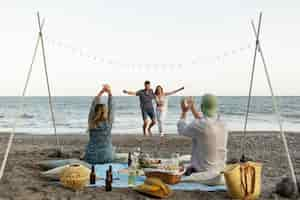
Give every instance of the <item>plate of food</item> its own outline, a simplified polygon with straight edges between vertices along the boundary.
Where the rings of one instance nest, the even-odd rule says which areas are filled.
[[[150,178],[151,177],[159,178],[160,179],[164,182],[168,184],[176,184],[180,182],[181,178],[181,177],[185,172],[185,168],[183,167],[174,168],[166,167],[163,167],[159,168],[155,168],[157,169],[151,168],[143,168],[145,176]]]
[[[155,159],[151,158],[143,159],[143,158],[139,160],[139,164],[141,168],[159,168],[159,166],[160,166],[162,162],[161,163],[161,159]]]

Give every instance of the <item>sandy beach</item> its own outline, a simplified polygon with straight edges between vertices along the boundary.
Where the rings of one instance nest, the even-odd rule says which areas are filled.
[[[113,192],[106,192],[101,188],[94,189],[86,188],[81,192],[76,193],[70,190],[54,184],[42,178],[39,174],[42,170],[35,164],[40,160],[56,159],[50,156],[54,153],[55,143],[55,137],[50,135],[34,135],[18,134],[15,138],[3,179],[0,183],[0,199],[31,199],[35,200],[42,199],[108,199],[149,199],[149,197],[144,196],[135,192],[130,189],[114,189]],[[273,193],[275,185],[281,178],[289,173],[287,166],[287,162],[281,140],[277,132],[250,132],[247,137],[247,155],[256,160],[264,162],[263,171],[263,179],[261,199],[282,199]],[[182,154],[188,154],[191,150],[191,140],[186,138],[175,135],[167,135],[162,141],[158,136],[148,137],[144,137],[140,135],[113,135],[113,143],[116,148],[117,152],[127,152],[134,149],[138,146],[142,146],[143,151],[148,152],[155,156],[161,156],[168,155],[172,152],[178,152]],[[88,139],[88,135],[77,135],[71,134],[61,136],[62,141],[65,153],[74,158],[79,158],[83,151]],[[201,192],[197,191],[193,192],[176,191],[170,199],[230,199],[225,192]],[[300,133],[287,133],[288,140],[291,153],[297,174],[300,175],[300,153],[296,151],[300,148]],[[228,159],[240,157],[240,144],[241,132],[230,132],[228,148]],[[0,135],[0,155],[2,160],[9,135],[4,133]]]

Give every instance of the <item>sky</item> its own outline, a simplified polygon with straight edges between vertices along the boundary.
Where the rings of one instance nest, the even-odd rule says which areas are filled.
[[[45,19],[44,32],[45,48],[51,91],[53,96],[94,96],[105,82],[111,84],[114,95],[122,95],[121,90],[126,89],[135,91],[143,87],[144,80],[151,80],[153,88],[159,84],[169,91],[185,85],[185,90],[179,95],[201,95],[208,92],[221,96],[244,96],[248,94],[251,69],[254,51],[255,39],[251,26],[252,18],[257,25],[259,11],[263,12],[261,35],[261,42],[276,95],[283,96],[300,96],[300,61],[299,57],[300,47],[300,14],[299,10],[300,1],[294,0],[285,1],[273,0],[229,0],[225,1],[181,0],[92,0],[84,1],[50,0],[46,1],[38,0],[14,0],[6,1],[2,0],[0,8],[0,65],[1,69],[0,78],[0,96],[17,96],[21,94],[32,57],[38,34],[38,28],[36,12],[40,12],[41,17]],[[42,52],[39,46],[28,89],[27,95],[38,96],[47,95],[46,81],[43,67]],[[253,95],[270,95],[260,57],[258,57],[255,74]]]

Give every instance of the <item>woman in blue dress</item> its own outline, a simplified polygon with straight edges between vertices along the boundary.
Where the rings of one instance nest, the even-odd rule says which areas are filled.
[[[111,132],[113,121],[113,99],[110,87],[109,85],[104,85],[103,88],[94,99],[91,106],[88,119],[89,133],[89,141],[86,147],[85,159],[88,163],[93,164],[100,164],[112,162],[113,158],[113,153]],[[107,105],[101,102],[101,98],[104,93],[108,93],[108,101]]]

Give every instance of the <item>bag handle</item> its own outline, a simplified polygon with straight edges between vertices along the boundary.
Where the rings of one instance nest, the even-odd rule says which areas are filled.
[[[255,180],[256,176],[255,167],[254,167],[247,163],[240,165],[240,173],[242,190],[244,191],[245,195],[244,200],[249,200],[252,194],[254,194],[255,190]],[[250,188],[248,191],[248,175],[250,175]]]

